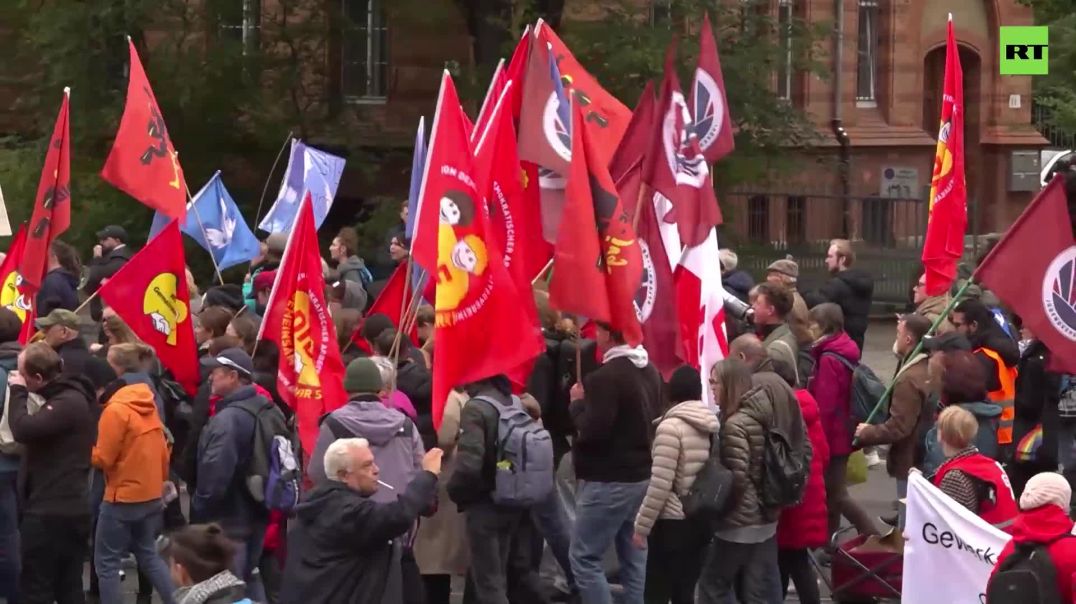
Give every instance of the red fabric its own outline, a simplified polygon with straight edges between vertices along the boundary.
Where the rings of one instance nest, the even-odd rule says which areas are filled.
[[[998,525],[1011,521],[1019,511],[1007,476],[998,462],[981,454],[975,454],[951,459],[944,463],[935,474],[933,481],[936,486],[940,486],[946,474],[955,470],[959,470],[975,478],[992,485],[996,494],[996,502],[984,501],[980,502],[979,516],[984,520],[993,525]]]
[[[702,244],[684,249],[680,264],[675,273],[677,310],[680,324],[680,333],[685,361],[700,370],[700,376],[703,381],[703,399],[709,406],[717,406],[712,390],[708,384],[708,378],[714,365],[728,355],[728,340],[725,326],[724,291],[719,270],[714,270],[720,263],[716,228],[711,230],[707,238]]]
[[[576,103],[573,107],[572,147],[574,151],[567,182],[565,207],[554,253],[554,266],[549,288],[551,306],[561,311],[608,323],[623,334],[627,344],[636,345],[642,341],[642,331],[634,306],[634,300],[642,275],[642,257],[634,229],[612,182],[605,164],[597,156],[597,148],[591,143],[590,134],[583,126],[582,107]]]
[[[111,150],[101,173],[102,178],[142,203],[171,217],[182,219],[186,211],[186,190],[183,172],[163,118],[133,43],[129,41],[130,73],[125,109]]]
[[[37,289],[22,278],[17,269],[22,259],[27,238],[27,228],[24,223],[15,234],[6,256],[0,267],[0,305],[13,311],[22,322],[22,330],[20,334],[19,342],[25,344],[36,330],[33,325],[35,316],[34,303],[37,293]]]
[[[958,263],[965,249],[965,235],[967,220],[967,200],[964,165],[964,120],[963,77],[951,19],[947,27],[947,46],[938,142],[931,184],[928,222],[922,253],[926,279],[926,293],[931,296],[940,295],[949,289],[956,277]]]
[[[176,380],[192,395],[196,390],[200,381],[200,371],[189,304],[191,299],[187,284],[185,256],[182,238],[177,221],[173,220],[97,291],[101,300],[115,311],[141,340],[154,349],[163,366],[171,371]]]
[[[389,318],[398,330],[401,324],[401,310],[405,304],[409,304],[413,295],[413,284],[408,285],[408,263],[404,262],[398,265],[369,309],[365,316],[369,316],[379,313],[383,314]],[[368,354],[373,354],[369,345],[362,336],[362,325],[360,324],[350,338],[352,343]],[[409,334],[412,344],[417,347],[419,346],[416,320]]]
[[[568,173],[570,160],[570,124],[547,123],[546,113],[556,114],[552,107],[559,107],[552,68],[555,63],[546,44],[540,42],[530,45],[523,83],[523,97],[520,103],[518,143],[519,158],[549,169],[563,175]],[[560,122],[557,118],[549,122]],[[565,96],[569,94],[565,87]]]
[[[524,83],[533,36],[530,25],[528,25],[516,46],[504,72],[506,81],[510,81],[514,84],[510,95],[512,116],[518,122],[520,116],[523,99]]]
[[[624,136],[609,165],[610,175],[621,189],[623,181],[630,179],[632,170],[641,170],[643,161],[650,148],[657,108],[655,94],[652,81],[648,81],[633,112],[632,117]],[[636,187],[635,195],[627,195],[627,191],[620,189],[624,193],[628,211],[634,215],[638,190]]]
[[[734,150],[735,145],[724,80],[717,48],[708,12],[706,12],[700,34],[700,46],[698,63],[693,84],[692,97],[692,111],[699,136],[700,149],[709,163],[717,162]],[[700,108],[699,101],[705,101],[705,105]]]
[[[585,105],[583,122],[588,135],[593,142],[593,152],[603,166],[607,166],[620,142],[631,118],[632,112],[614,96],[602,88],[598,81],[582,67],[565,44],[547,24],[539,22],[536,32],[536,39],[539,43],[531,45],[532,49],[548,46],[560,73],[565,92],[581,105]]]
[[[1061,602],[1076,602],[1076,595],[1073,591],[1072,573],[1076,573],[1076,537],[1057,537],[1071,533],[1074,521],[1068,517],[1066,510],[1054,505],[1045,505],[1040,507],[1022,512],[1018,515],[1011,528],[1013,539],[1007,543],[997,558],[998,565],[1014,552],[1015,544],[1030,543],[1042,543],[1057,539],[1048,548],[1049,555],[1056,569],[1056,576]],[[999,566],[995,565],[991,579]]]
[[[337,342],[334,324],[329,315],[311,199],[308,192],[303,200],[278,271],[278,279],[267,306],[260,337],[277,343],[280,351],[278,392],[282,400],[294,410],[305,459],[314,449],[321,417],[346,403],[347,395],[343,388],[344,368]]]
[[[675,209],[676,220],[683,245],[690,247],[699,245],[708,237],[711,230],[723,222],[706,161],[699,147],[699,139],[694,133],[690,115],[676,74],[674,46],[670,46],[666,54],[664,78],[659,96],[657,116],[652,125],[651,147],[644,162],[644,181],[671,201]]]
[[[823,353],[828,352],[838,354],[854,364],[860,361],[860,352],[858,346],[845,332],[826,338],[815,345],[811,352],[815,360],[814,372],[807,388],[818,403],[822,423],[832,456],[840,456],[849,455],[852,451],[853,426],[850,411],[850,395],[852,379],[852,373],[841,361]]]
[[[208,416],[212,418],[215,414],[217,405],[222,397],[215,395],[210,395],[208,405]],[[274,400],[272,395],[270,392],[260,385],[255,383],[253,386],[256,393],[270,401]]]
[[[69,95],[66,90],[49,144],[37,191],[23,258],[19,265],[19,271],[25,280],[38,288],[47,271],[50,244],[69,228],[71,214],[70,183]]]
[[[975,272],[974,278],[990,289],[1011,309],[1022,318],[1023,323],[1053,351],[1070,351],[1076,332],[1076,254],[1073,250],[1076,240],[1073,235],[1064,187],[1064,177],[1058,174],[1028,206]],[[1052,354],[1049,368],[1060,373],[1076,373],[1076,354]]]
[[[490,173],[488,166],[477,170],[472,148],[466,134],[455,86],[447,72],[442,80],[441,99],[435,123],[429,175],[436,173],[438,178],[427,183],[422,204],[433,206],[437,236],[435,282],[435,338],[437,349],[433,365],[433,418],[435,427],[439,427],[448,395],[453,387],[495,375],[508,373],[544,351],[544,341],[537,326],[521,308],[520,296],[492,234],[487,208],[483,207],[477,176]]]
[[[474,128],[471,134],[471,144],[476,144],[477,140],[488,127],[494,107],[508,84],[509,78],[505,70],[503,58],[498,64],[491,78],[490,84],[474,124]]]
[[[797,390],[796,393],[813,451],[809,475],[802,502],[796,505],[782,510],[777,529],[778,546],[782,549],[798,549],[823,547],[828,541],[828,521],[826,493],[823,472],[829,461],[830,453],[825,434],[821,423],[818,404],[807,390]]]

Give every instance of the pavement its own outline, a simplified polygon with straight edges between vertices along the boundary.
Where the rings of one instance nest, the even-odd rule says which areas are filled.
[[[889,515],[895,512],[894,502],[896,497],[895,481],[886,474],[884,464],[870,469],[866,483],[850,487],[851,494],[868,513],[875,517]],[[863,361],[869,366],[884,380],[892,376],[896,368],[896,359],[891,350],[895,334],[895,323],[891,321],[874,321],[867,331]],[[137,578],[133,571],[129,571],[124,582],[125,594],[124,604],[136,604]],[[461,604],[463,583],[461,580],[454,581],[452,603]],[[827,585],[822,580],[823,602],[832,602]],[[787,603],[800,602],[793,592],[786,599]],[[87,563],[86,572],[86,585],[88,586],[89,567]],[[154,594],[153,603],[161,603],[160,599]],[[883,528],[880,521],[875,521]]]

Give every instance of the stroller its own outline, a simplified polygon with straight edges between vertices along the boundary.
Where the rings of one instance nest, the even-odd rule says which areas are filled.
[[[903,542],[898,531],[893,531],[880,540],[875,539],[868,543],[870,536],[861,535],[842,541],[843,534],[854,531],[853,527],[846,527],[832,534],[830,545],[833,552],[831,569],[832,577],[828,580],[823,569],[817,569],[831,592],[833,601],[846,604],[892,599],[900,600],[901,594],[903,563]],[[887,551],[878,545],[893,545],[899,543],[899,551]]]

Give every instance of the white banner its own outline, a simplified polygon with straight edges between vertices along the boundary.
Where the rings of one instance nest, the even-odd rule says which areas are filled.
[[[987,583],[999,554],[1011,536],[992,526],[944,494],[918,473],[911,473],[909,477],[903,567],[902,602],[936,602],[948,604],[983,604]]]

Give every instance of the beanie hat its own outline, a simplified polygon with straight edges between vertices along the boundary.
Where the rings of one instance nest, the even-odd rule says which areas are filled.
[[[1066,479],[1056,472],[1043,472],[1034,476],[1028,481],[1020,498],[1020,508],[1025,511],[1033,509],[1049,504],[1053,504],[1067,511],[1069,510],[1071,497],[1071,488]]]
[[[690,366],[686,365],[682,365],[676,369],[670,377],[667,388],[668,398],[674,405],[685,401],[699,401],[702,397],[702,390],[700,374],[697,370]]]
[[[738,257],[736,253],[730,249],[724,248],[719,251],[719,261],[721,269],[724,272],[732,271],[736,269],[738,265]]]
[[[798,279],[799,271],[798,264],[792,259],[787,258],[785,259],[777,260],[769,265],[766,272],[775,272],[780,273],[794,280]]]
[[[378,393],[383,387],[381,373],[375,362],[368,358],[356,358],[347,366],[344,382],[345,390],[350,394],[369,394]]]

